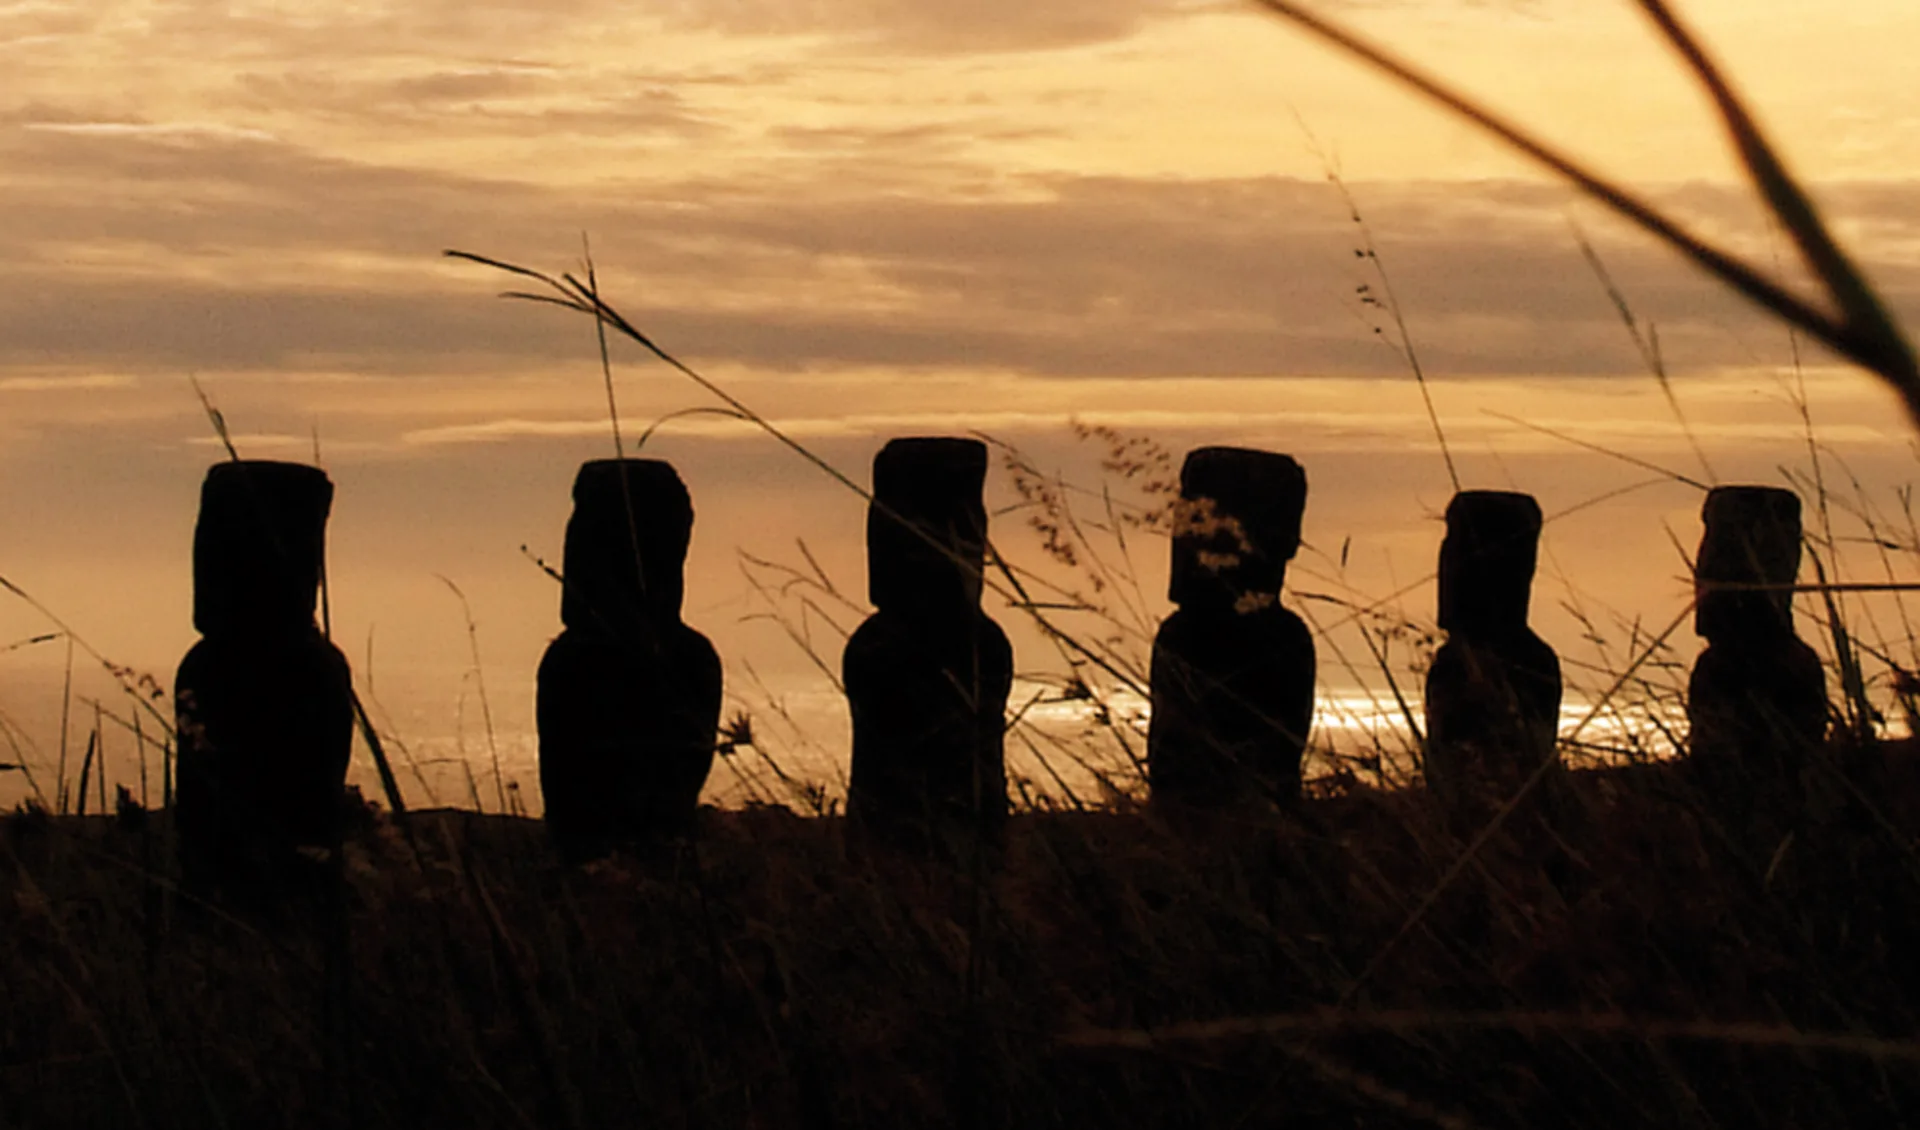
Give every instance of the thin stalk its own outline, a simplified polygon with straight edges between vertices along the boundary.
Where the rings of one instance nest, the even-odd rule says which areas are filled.
[[[102,815],[107,813],[108,770],[104,740],[104,734],[101,724],[101,707],[96,703],[94,732],[99,735],[98,764],[98,798]]]
[[[1361,302],[1385,311],[1395,324],[1397,349],[1415,376],[1426,413],[1440,449],[1453,490],[1459,493],[1462,484],[1431,395],[1428,381],[1384,263],[1380,257],[1369,227],[1344,181],[1330,165],[1325,173],[1346,204],[1361,241],[1359,256],[1370,264],[1381,288],[1380,298],[1374,298],[1365,286],[1361,286]]]
[[[1660,350],[1657,328],[1650,324],[1644,333],[1624,293],[1615,282],[1598,252],[1577,224],[1573,224],[1575,241],[1590,269],[1597,278],[1641,356],[1643,364],[1654,377],[1691,450],[1709,482],[1717,478],[1678,400]]]
[[[602,372],[615,460],[624,458],[624,448],[621,432],[605,320],[596,319],[596,339]],[[598,305],[597,274],[587,237],[583,231],[581,236],[588,291]]]
[[[91,772],[100,736],[97,728],[89,734],[87,746],[83,756],[78,787],[76,812],[76,816],[85,817],[87,810],[87,795]]]
[[[55,796],[57,813],[65,814],[67,806],[67,783],[66,774],[68,758],[74,640],[69,634],[66,646],[63,683],[60,735]]]
[[[1920,1063],[1920,1041],[1891,1039],[1851,1032],[1809,1030],[1785,1025],[1651,1018],[1620,1013],[1550,1012],[1529,1010],[1455,1011],[1432,1009],[1372,1010],[1321,1009],[1316,1011],[1172,1023],[1149,1030],[1084,1028],[1059,1038],[1068,1047],[1155,1050],[1174,1044],[1263,1036],[1322,1039],[1366,1033],[1390,1033],[1414,1040],[1439,1032],[1501,1032],[1538,1040],[1545,1037],[1622,1039],[1648,1045],[1671,1041],[1695,1041],[1724,1046],[1783,1049],[1801,1052],[1837,1052],[1870,1058]]]
[[[1786,172],[1730,87],[1660,0],[1638,0],[1714,100],[1756,186],[1787,230],[1843,315],[1825,312],[1785,288],[1780,282],[1732,254],[1708,244],[1647,203],[1438,80],[1351,31],[1312,12],[1296,0],[1250,0],[1257,5],[1349,53],[1491,133],[1519,152],[1542,164],[1665,243],[1746,298],[1883,378],[1901,395],[1912,421],[1920,427],[1920,368],[1908,343],[1864,278],[1833,242],[1813,206]]]
[[[1704,492],[1712,489],[1709,484],[1651,462],[1567,434],[1496,410],[1484,409],[1485,414],[1511,424],[1541,433],[1570,444],[1658,474],[1670,480],[1687,485]]]
[[[435,574],[452,591],[461,604],[482,715],[496,790],[497,811],[504,814],[507,810],[504,779],[485,684],[477,633],[477,626],[472,616],[469,603],[462,590],[447,576]]]
[[[136,749],[139,760],[139,777],[140,801],[142,809],[150,808],[148,771],[145,738],[141,727],[140,716],[135,712],[133,719]]]

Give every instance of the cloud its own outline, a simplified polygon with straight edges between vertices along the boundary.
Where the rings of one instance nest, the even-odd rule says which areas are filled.
[[[1233,410],[1209,405],[1124,409],[1105,407],[1063,412],[996,408],[775,417],[768,421],[786,437],[807,443],[904,435],[983,434],[999,438],[1060,436],[1074,423],[1163,438],[1250,432],[1286,436],[1290,449],[1387,452],[1438,451],[1430,421],[1411,397],[1396,395],[1393,409],[1375,403],[1348,409]],[[1690,438],[1717,452],[1778,449],[1782,427],[1777,420],[1719,420],[1682,425],[1672,418],[1591,415],[1573,417],[1552,415],[1550,391],[1537,386],[1515,389],[1529,416],[1523,423],[1479,412],[1457,415],[1445,423],[1450,444],[1466,449],[1487,446],[1509,456],[1573,451],[1567,435],[1612,452],[1683,453]],[[397,440],[402,447],[427,448],[603,438],[609,433],[606,418],[546,419],[509,418],[405,430]],[[702,412],[662,422],[661,436],[764,444],[769,436],[759,425],[718,412]],[[1863,422],[1823,422],[1819,440],[1829,449],[1885,450],[1888,432]],[[308,444],[307,437],[279,437],[285,445]],[[645,429],[628,420],[628,442]],[[1381,387],[1372,391],[1393,394],[1406,389]]]
[[[77,375],[53,376],[17,376],[0,378],[0,393],[59,392],[132,388],[138,384],[137,378],[123,374],[90,373]]]
[[[466,140],[572,135],[633,139],[649,137],[690,138],[713,136],[720,128],[680,91],[685,76],[637,74],[586,90],[557,67],[536,63],[455,64],[394,74],[356,74],[312,67],[246,72],[236,77],[233,107],[255,114],[291,114],[306,123],[338,122],[369,130],[454,132]]]
[[[653,5],[672,25],[714,28],[736,34],[771,35],[820,35],[849,38],[892,51],[915,50],[942,54],[1054,49],[1124,39],[1137,33],[1151,21],[1218,6],[1188,0],[1053,0],[1047,4],[1024,0],[733,0],[727,3],[677,0]]]
[[[664,35],[699,33],[738,38],[806,40],[834,53],[867,52],[897,57],[901,52],[948,55],[1048,50],[1127,39],[1154,21],[1222,7],[1217,0],[878,0],[568,0],[535,3],[524,0],[377,0],[347,8],[309,8],[294,16],[278,4],[172,4],[142,14],[145,24],[168,41],[208,44],[251,55],[364,57],[368,54],[445,52],[451,44],[470,52],[523,56],[588,41],[627,43],[639,54]],[[74,30],[88,27],[49,15],[31,27]]]
[[[783,370],[954,368],[1074,376],[1358,374],[1404,372],[1405,361],[1384,344],[1397,331],[1357,290],[1380,292],[1344,204],[1323,182],[1275,177],[1217,181],[1036,175],[978,192],[964,162],[921,156],[938,142],[916,137],[893,165],[882,147],[854,182],[831,161],[774,167],[757,179],[644,181],[570,187],[333,157],[245,130],[130,122],[56,122],[0,130],[0,159],[21,172],[0,185],[0,365],[161,369],[416,372],[479,367],[508,371],[581,356],[587,326],[546,310],[503,307],[488,296],[515,280],[439,259],[448,246],[564,269],[576,263],[579,232],[591,233],[608,297],[666,345],[700,363]],[[1640,360],[1569,233],[1568,215],[1579,214],[1638,316],[1659,326],[1665,358],[1677,371],[1763,361],[1784,350],[1783,334],[1677,258],[1576,205],[1566,189],[1517,182],[1360,184],[1353,187],[1423,362],[1432,375],[1640,372]],[[1898,313],[1920,316],[1920,182],[1829,185],[1818,193],[1841,229],[1863,233],[1871,271]],[[1740,190],[1684,185],[1663,201],[1712,228],[1751,233],[1752,204]],[[1744,240],[1764,262],[1766,242]]]
[[[98,17],[89,11],[91,6],[78,6],[49,2],[17,2],[0,9],[0,47],[38,43],[61,36],[83,32],[95,26]]]
[[[271,142],[277,139],[270,132],[212,122],[57,121],[29,121],[22,124],[22,128],[33,131],[89,136],[169,139],[174,138],[194,139],[208,138]]]
[[[250,457],[259,457],[262,452],[282,456],[304,457],[311,455],[315,442],[312,436],[272,433],[249,432],[245,433],[231,433],[226,436],[193,436],[184,441],[189,447],[217,449],[224,452],[230,443],[234,449],[246,451]]]

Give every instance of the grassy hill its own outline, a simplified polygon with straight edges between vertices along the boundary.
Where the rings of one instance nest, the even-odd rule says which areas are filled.
[[[272,910],[202,900],[176,887],[163,815],[69,818],[17,812],[0,830],[0,1125],[35,1126],[1323,1126],[1839,1126],[1920,1122],[1919,869],[1908,832],[1920,817],[1920,767],[1902,750],[1827,757],[1809,777],[1806,816],[1792,819],[1708,803],[1672,764],[1575,774],[1470,854],[1420,793],[1355,790],[1312,798],[1297,813],[1211,818],[1177,828],[1146,812],[1027,812],[1014,817],[1002,855],[919,863],[850,843],[843,821],[766,808],[705,812],[698,843],[569,870],[555,863],[537,822],[448,810],[359,819],[337,875]]]

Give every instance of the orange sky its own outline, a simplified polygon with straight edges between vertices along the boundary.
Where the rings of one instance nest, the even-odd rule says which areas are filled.
[[[1648,478],[1643,471],[1493,418],[1492,409],[1703,478],[1774,482],[1807,463],[1785,333],[1488,141],[1251,9],[1207,0],[737,0],[730,2],[215,4],[0,2],[0,568],[113,657],[166,675],[189,642],[187,549],[200,470],[217,455],[187,377],[199,377],[251,456],[308,457],[315,433],[340,490],[332,536],[337,630],[353,657],[418,684],[404,706],[423,738],[446,734],[468,658],[459,607],[435,575],[454,577],[471,597],[493,690],[519,728],[539,648],[557,627],[557,594],[519,550],[556,554],[572,467],[610,450],[590,328],[559,313],[493,300],[505,279],[437,257],[450,246],[567,269],[589,233],[607,293],[644,328],[858,475],[886,435],[982,429],[1092,482],[1094,462],[1064,426],[1076,413],[1184,447],[1238,441],[1295,452],[1312,479],[1308,540],[1348,557],[1351,584],[1380,595],[1429,571],[1449,486],[1413,382],[1355,299],[1357,230],[1323,174],[1333,161],[1349,181],[1406,315],[1467,483],[1533,490],[1551,512]],[[1630,4],[1404,2],[1335,10],[1761,260],[1785,254],[1734,177],[1721,135]],[[1920,9],[1907,1],[1701,0],[1683,10],[1733,72],[1898,313],[1920,324],[1920,104],[1911,98]],[[663,427],[657,451],[681,464],[699,509],[688,614],[737,663],[803,686],[809,664],[763,619],[736,551],[792,560],[803,536],[847,590],[862,592],[859,503],[794,459],[724,420],[695,416]],[[1632,616],[1665,622],[1684,599],[1682,548],[1697,539],[1697,492],[1663,485],[1611,500],[1549,529],[1548,553],[1577,588]],[[1871,381],[1809,353],[1805,375],[1816,432],[1884,508],[1912,472],[1907,425]],[[1708,477],[1575,246],[1570,220],[1591,236],[1640,317],[1656,324]],[[631,426],[706,402],[696,388],[618,351],[619,398]],[[0,654],[0,711],[39,717],[48,645]],[[1581,630],[1542,580],[1538,627],[1570,653]],[[30,608],[0,602],[0,646],[44,630]],[[1150,590],[1165,570],[1156,546],[1140,554]]]

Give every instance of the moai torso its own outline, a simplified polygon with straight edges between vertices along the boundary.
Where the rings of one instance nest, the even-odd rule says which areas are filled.
[[[236,461],[211,467],[204,482],[194,542],[194,622],[202,637],[181,661],[175,684],[179,750],[175,815],[182,861],[190,878],[266,893],[286,878],[298,846],[332,847],[339,834],[342,791],[350,753],[353,711],[348,664],[313,621],[333,485],[318,468],[269,461]]]
[[[1241,448],[1211,447],[1191,451],[1184,462],[1173,541],[1170,598],[1179,606],[1157,632],[1152,659],[1148,769],[1152,800],[1158,806],[1210,807],[1261,799],[1287,804],[1299,797],[1303,753],[1312,718],[1316,665],[1315,646],[1305,623],[1278,603],[1287,563],[1298,549],[1306,489],[1304,472],[1289,456]]]
[[[1696,662],[1689,684],[1690,761],[1718,787],[1737,790],[1767,783],[1795,792],[1806,755],[1825,737],[1828,715],[1824,672],[1817,654],[1793,633],[1790,590],[1760,591],[1717,588],[1719,584],[1791,585],[1796,579],[1801,550],[1800,502],[1796,494],[1778,487],[1737,486],[1712,489],[1703,508],[1704,532],[1696,564],[1696,630],[1709,644]]]
[[[545,822],[561,853],[571,859],[587,859],[622,845],[654,841],[690,831],[700,794],[713,763],[722,696],[721,662],[707,638],[681,622],[684,570],[694,519],[689,495],[671,464],[650,459],[595,460],[582,465],[573,488],[574,508],[566,530],[561,634],[548,646],[537,675],[537,726]]]
[[[1536,500],[1516,492],[1464,491],[1455,495],[1448,508],[1439,569],[1439,624],[1449,637],[1436,653],[1426,681],[1426,775],[1428,786],[1452,813],[1482,817],[1515,793],[1542,764],[1554,761],[1562,683],[1557,655],[1527,624],[1542,516]]]
[[[926,844],[931,836],[997,831],[1007,812],[1003,719],[1012,681],[1012,649],[1002,629],[980,609],[986,528],[983,492],[987,458],[984,444],[968,438],[915,437],[890,440],[876,457],[867,527],[870,598],[877,609],[848,639],[842,669],[852,717],[852,760],[848,814],[866,829],[907,846]]]

